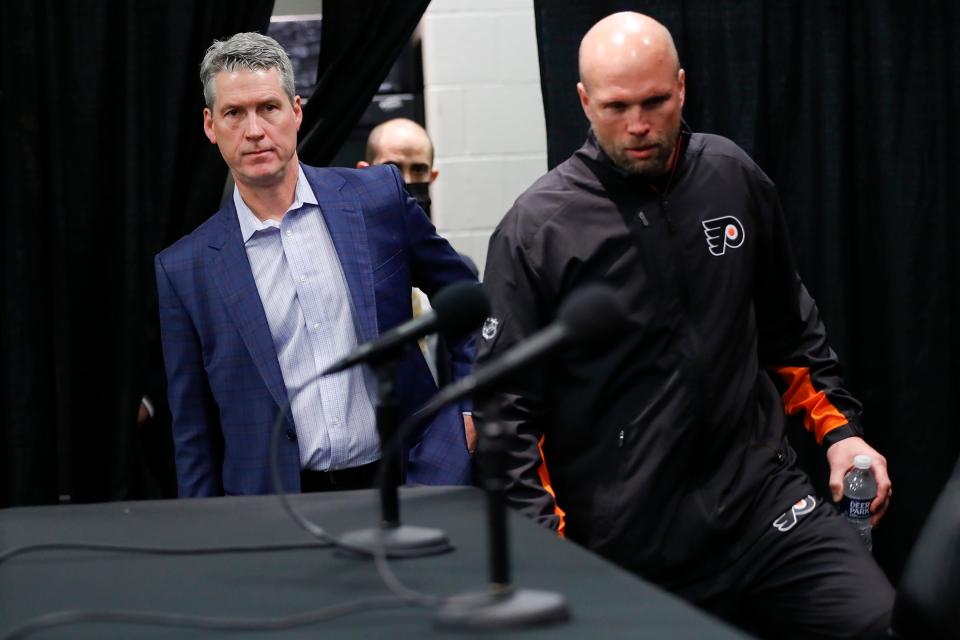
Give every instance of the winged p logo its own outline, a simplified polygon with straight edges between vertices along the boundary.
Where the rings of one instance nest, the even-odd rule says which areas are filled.
[[[798,501],[788,510],[782,514],[774,521],[772,526],[782,532],[787,532],[795,526],[800,517],[813,511],[817,503],[815,496],[808,495]]]
[[[736,248],[742,245],[745,238],[745,232],[743,226],[735,216],[723,216],[702,222],[710,253],[715,256],[722,256],[727,248]]]

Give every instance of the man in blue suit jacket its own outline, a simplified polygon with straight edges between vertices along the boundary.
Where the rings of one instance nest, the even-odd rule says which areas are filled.
[[[302,117],[300,97],[294,95],[292,67],[281,47],[271,38],[250,32],[211,45],[200,68],[205,94],[204,132],[228,163],[236,185],[232,200],[196,230],[156,256],[162,339],[174,435],[180,496],[266,493],[272,491],[269,466],[270,431],[282,406],[287,408],[279,457],[285,491],[369,487],[380,455],[373,410],[374,380],[360,367],[322,378],[316,375],[333,361],[411,317],[410,288],[415,285],[431,295],[452,282],[475,278],[405,190],[396,168],[387,166],[364,170],[314,168],[299,164],[295,144]],[[453,407],[409,441],[407,480],[425,484],[462,484],[470,481],[470,463],[460,411]],[[421,353],[414,347],[397,364],[396,386],[401,418],[410,414],[437,391]],[[453,345],[454,377],[465,376],[472,362],[472,343],[466,339]]]

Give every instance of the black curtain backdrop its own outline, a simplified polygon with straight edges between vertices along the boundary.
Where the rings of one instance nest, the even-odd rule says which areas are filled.
[[[304,118],[299,137],[298,154],[303,163],[326,167],[334,157],[357,123],[404,46],[409,40],[430,0],[324,0],[320,55],[317,87],[304,109]]]
[[[958,319],[960,292],[956,243],[958,237],[960,124],[960,10],[954,2],[840,2],[823,0],[715,2],[708,0],[630,2],[557,0],[536,0],[535,5],[550,166],[556,165],[582,144],[588,126],[576,96],[578,41],[593,23],[605,15],[622,10],[643,11],[664,23],[673,33],[687,77],[685,117],[694,130],[723,134],[739,143],[777,183],[788,217],[802,275],[821,308],[833,346],[841,356],[850,388],[864,401],[867,438],[888,460],[895,487],[890,512],[874,533],[876,557],[895,582],[916,536],[960,453],[960,432],[954,402],[960,394]],[[815,481],[826,487],[825,458],[806,434],[791,434]]]
[[[152,256],[217,210],[227,168],[202,133],[202,94],[197,72],[202,55],[213,39],[248,30],[266,31],[273,2],[225,0],[110,2],[37,1],[0,3],[0,119],[3,123],[0,258],[0,506],[51,503],[66,495],[73,501],[95,501],[136,496],[142,492],[135,416],[148,379],[160,377],[156,354],[156,310]]]

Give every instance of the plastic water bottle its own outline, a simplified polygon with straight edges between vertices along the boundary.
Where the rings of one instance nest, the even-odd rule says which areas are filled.
[[[844,477],[844,489],[843,512],[850,523],[860,536],[868,550],[872,552],[872,531],[870,505],[877,493],[877,484],[870,470],[872,459],[867,455],[857,455],[854,459],[854,468]]]

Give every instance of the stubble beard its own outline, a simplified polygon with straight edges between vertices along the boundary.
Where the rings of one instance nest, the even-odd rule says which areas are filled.
[[[631,158],[624,147],[615,146],[607,141],[597,137],[597,141],[604,152],[617,167],[628,174],[645,178],[655,178],[663,175],[668,171],[671,158],[674,152],[677,140],[680,132],[678,127],[675,131],[661,138],[652,138],[644,141],[644,144],[656,144],[656,151],[652,157],[644,159]]]

